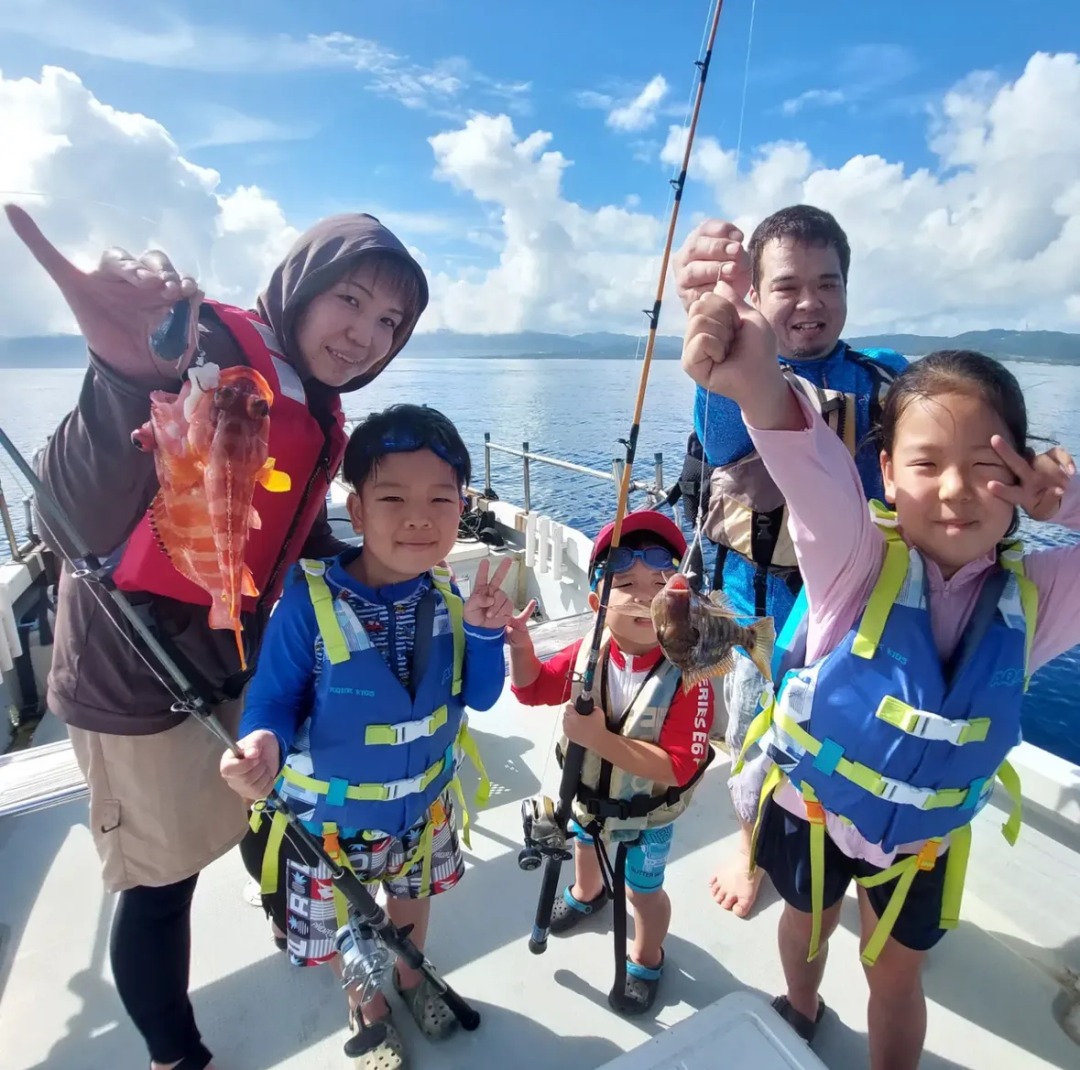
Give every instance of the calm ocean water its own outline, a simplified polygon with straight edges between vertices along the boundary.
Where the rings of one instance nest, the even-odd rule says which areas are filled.
[[[347,414],[356,417],[399,401],[425,402],[439,408],[455,421],[472,453],[476,486],[483,482],[483,434],[490,431],[493,441],[518,448],[527,440],[531,449],[608,471],[613,457],[623,455],[618,440],[629,432],[640,366],[632,361],[419,359],[399,357],[375,383],[346,399]],[[35,449],[76,401],[83,373],[75,369],[0,369],[0,424],[24,452]],[[1080,647],[1044,667],[1034,679],[1025,705],[1025,739],[1080,764]],[[648,387],[634,476],[644,481],[652,477],[654,451],[663,452],[668,485],[679,472],[691,416],[692,386],[674,361],[654,362]],[[1026,391],[1034,433],[1064,444],[1080,458],[1080,368],[1015,362],[1011,366]],[[616,498],[614,485],[533,463],[531,474],[532,507],[591,534],[614,513]],[[492,484],[502,498],[521,501],[521,460],[492,453]],[[1052,546],[1077,540],[1078,536],[1053,525],[1026,526],[1023,535],[1033,546]],[[0,476],[13,507],[24,491],[6,457],[0,459]]]

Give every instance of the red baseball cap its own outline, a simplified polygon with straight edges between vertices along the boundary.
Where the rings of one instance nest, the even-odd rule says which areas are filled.
[[[626,514],[622,524],[620,538],[636,532],[648,532],[656,536],[659,541],[668,546],[681,558],[687,551],[687,544],[684,535],[672,519],[653,509],[643,509]],[[614,532],[615,524],[611,522],[602,528],[595,538],[589,564],[590,574],[598,557],[610,548]]]

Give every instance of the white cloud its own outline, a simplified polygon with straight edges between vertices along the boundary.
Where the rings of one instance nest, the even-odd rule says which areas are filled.
[[[607,124],[615,129],[625,131],[638,131],[646,129],[655,122],[657,110],[668,93],[668,84],[665,78],[658,74],[652,78],[633,100],[610,111],[607,117]]]
[[[685,108],[669,102],[669,84],[662,75],[658,74],[642,87],[636,86],[630,88],[621,83],[607,92],[592,89],[579,91],[575,95],[576,103],[582,108],[607,112],[605,123],[611,128],[626,133],[639,133],[653,126],[659,116],[682,116]],[[654,143],[639,140],[631,143],[635,151],[635,158],[647,161],[653,159],[660,146]]]
[[[485,204],[498,207],[502,241],[497,265],[485,271],[476,269],[452,275],[444,271],[432,274],[433,304],[421,328],[489,332],[531,329],[573,332],[615,328],[638,331],[644,319],[639,312],[655,289],[662,235],[661,220],[647,214],[608,204],[592,212],[562,197],[562,173],[571,164],[562,154],[549,148],[553,135],[540,130],[519,138],[508,116],[475,116],[462,128],[429,138],[436,156],[436,176]]]
[[[0,32],[30,37],[44,44],[111,61],[205,73],[292,72],[325,68],[357,71],[370,91],[395,99],[407,107],[449,114],[467,90],[495,100],[515,111],[526,111],[530,83],[498,81],[472,68],[468,61],[459,57],[442,58],[429,67],[414,62],[375,41],[342,32],[297,37],[286,34],[262,34],[223,25],[197,26],[162,8],[150,26],[135,25],[147,18],[145,9],[133,9],[128,17],[111,19],[106,15],[63,0],[4,0],[0,5]]]
[[[212,104],[199,105],[197,121],[200,132],[194,137],[186,141],[187,148],[193,149],[234,145],[303,140],[313,136],[317,129],[316,124],[293,125],[247,114],[227,106]]]
[[[700,130],[677,240],[682,241],[697,207],[732,218],[748,232],[762,217],[785,205],[807,201],[835,212],[853,246],[849,334],[898,329],[942,334],[989,326],[1078,329],[1080,313],[1080,128],[1061,119],[1080,110],[1080,62],[1075,55],[1036,54],[1014,82],[972,75],[938,101],[927,137],[934,166],[912,170],[900,161],[867,154],[830,168],[802,141],[775,142],[745,151],[738,175],[733,151]],[[571,165],[548,130],[518,130],[506,114],[478,115],[431,138],[435,179],[454,188],[466,204],[460,215],[383,211],[386,221],[408,234],[429,266],[433,300],[421,330],[640,330],[655,289],[666,220],[622,193],[619,203],[587,207],[567,198],[562,179]],[[189,163],[165,128],[148,116],[117,110],[96,99],[73,73],[46,67],[40,79],[0,79],[0,191],[31,191],[46,198],[20,197],[64,251],[88,267],[109,244],[167,249],[181,267],[196,271],[214,296],[248,303],[296,232],[278,204],[258,188],[225,184],[217,172]],[[6,228],[0,225],[0,333],[19,335],[72,329],[71,318],[52,286]],[[670,284],[660,328],[665,333],[681,330],[681,315]],[[683,133],[673,128],[661,153],[665,164],[681,162]]]
[[[791,116],[796,115],[806,107],[813,105],[825,107],[842,104],[846,99],[845,93],[841,90],[810,89],[796,97],[785,100],[780,108],[785,115]]]
[[[51,67],[43,69],[41,80],[0,78],[0,141],[7,149],[0,157],[0,199],[24,203],[53,242],[81,267],[90,268],[105,247],[116,244],[138,253],[148,248],[165,248],[179,268],[196,273],[209,292],[224,299],[248,304],[296,234],[275,202],[253,186],[223,191],[219,174],[184,160],[165,128],[148,117],[111,108],[97,100],[73,73]],[[0,332],[7,336],[73,332],[75,324],[59,293],[4,222],[0,226],[0,276],[6,280],[0,302]]]
[[[907,98],[898,101],[895,87],[916,71],[918,64],[914,54],[903,46],[892,44],[863,44],[846,49],[839,57],[835,65],[836,78],[841,88],[813,88],[783,102],[779,110],[786,116],[794,116],[806,109],[816,107],[825,108],[848,104],[854,106],[871,100],[877,107],[895,108]]]
[[[810,203],[832,211],[848,234],[853,250],[848,334],[897,329],[947,333],[990,326],[1076,329],[1080,318],[1080,129],[1063,119],[1080,109],[1080,64],[1076,55],[1037,53],[1014,83],[1001,83],[986,75],[973,75],[948,92],[936,108],[928,145],[938,161],[934,169],[911,169],[877,155],[853,157],[838,168],[825,167],[801,141],[761,145],[736,176],[733,152],[707,136],[696,144],[689,177],[713,187],[717,211],[749,231],[767,214],[787,204]],[[682,157],[684,133],[673,127],[661,157],[670,164]]]

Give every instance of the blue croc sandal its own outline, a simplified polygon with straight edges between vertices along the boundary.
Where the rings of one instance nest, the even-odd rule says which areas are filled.
[[[564,891],[562,897],[556,900],[551,914],[550,932],[556,934],[570,931],[586,918],[596,913],[606,905],[610,898],[604,889],[593,899],[587,902],[580,901],[573,896],[569,886]]]

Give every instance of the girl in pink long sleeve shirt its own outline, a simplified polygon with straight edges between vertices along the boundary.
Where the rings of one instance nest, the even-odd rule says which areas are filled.
[[[1017,381],[1000,364],[978,353],[935,353],[902,373],[885,400],[881,432],[883,480],[902,540],[924,560],[932,635],[943,664],[953,655],[987,577],[998,569],[998,545],[1015,530],[1018,507],[1037,520],[1051,520],[1080,531],[1080,481],[1066,452],[1053,450],[1037,459],[1027,446],[1027,411]],[[811,665],[837,648],[861,618],[882,571],[887,537],[870,515],[852,458],[810,405],[786,381],[773,358],[775,344],[766,321],[722,283],[691,308],[682,366],[699,384],[738,402],[755,446],[785,499],[808,602],[806,664]],[[920,977],[926,951],[939,940],[947,839],[932,870],[919,870],[876,963],[868,969],[870,1066],[875,1070],[916,1068],[925,1036],[926,1011]],[[825,1009],[818,992],[824,970],[824,952],[808,962],[812,931],[810,841],[807,804],[799,790],[786,778],[762,812],[755,861],[767,871],[785,901],[778,942],[789,991],[772,1005],[809,1041]],[[1028,674],[1080,641],[1080,545],[1025,554],[1022,567],[1038,593],[1036,620],[1027,663]],[[918,854],[925,840],[891,849],[867,841],[852,824],[825,810],[825,908],[820,917],[822,953],[837,923],[844,891],[852,879],[871,877],[907,855]],[[864,947],[889,901],[895,881],[858,890]],[[760,765],[743,772],[751,781],[762,776]]]

